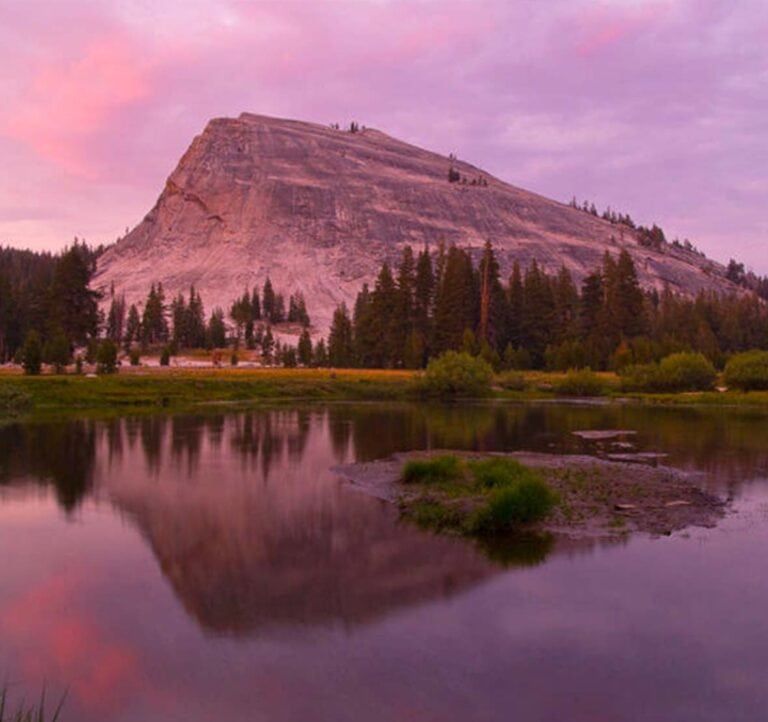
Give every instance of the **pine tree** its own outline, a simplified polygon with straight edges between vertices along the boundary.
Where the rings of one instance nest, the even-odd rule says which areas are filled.
[[[615,315],[619,332],[622,337],[628,339],[645,334],[647,330],[644,301],[644,297],[638,281],[634,264],[629,253],[624,248],[620,253],[616,267]]]
[[[134,342],[139,342],[141,335],[141,322],[138,310],[135,304],[131,304],[128,313],[124,338],[124,347],[127,353]]]
[[[315,346],[313,357],[313,365],[317,367],[328,367],[328,358],[325,340],[321,338]]]
[[[203,348],[206,344],[206,329],[204,308],[201,296],[196,291],[193,284],[190,288],[189,303],[187,307],[187,319],[186,324],[188,335],[187,343],[190,348]]]
[[[118,344],[122,343],[125,331],[126,302],[124,294],[116,297],[113,292],[108,314],[107,321],[106,336]]]
[[[393,331],[395,337],[394,341],[398,344],[395,361],[396,365],[402,365],[411,336],[416,324],[416,301],[415,297],[416,283],[416,266],[412,248],[407,244],[403,250],[401,261],[398,270],[398,275],[396,285],[396,304],[397,308],[395,322],[396,327]]]
[[[477,335],[481,343],[485,343],[494,350],[503,349],[507,341],[507,332],[509,311],[507,297],[501,285],[499,278],[499,267],[491,244],[489,240],[485,246],[478,271],[479,281],[479,319]]]
[[[432,347],[436,355],[448,350],[455,350],[461,347],[464,331],[475,327],[475,312],[474,275],[470,258],[466,252],[452,245],[448,251],[445,262],[445,269],[440,284],[437,289],[434,316],[434,339]]]
[[[88,287],[95,270],[95,262],[91,257],[86,246],[76,243],[64,252],[56,265],[49,292],[49,302],[48,321],[50,329],[59,329],[65,334],[71,343],[83,345],[97,335],[99,318],[98,307],[99,294]]]
[[[208,325],[207,333],[208,341],[208,345],[213,349],[226,347],[226,328],[224,320],[224,313],[222,309],[217,307],[213,309]]]
[[[353,344],[355,365],[365,368],[371,368],[376,366],[378,362],[376,355],[376,337],[375,320],[373,315],[372,298],[367,284],[364,284],[356,299],[353,315]]]
[[[168,328],[162,283],[156,286],[152,283],[145,305],[142,321],[142,342],[144,346],[167,342],[168,338]]]
[[[342,303],[334,312],[328,343],[328,352],[329,362],[332,367],[343,368],[353,365],[353,356],[354,352],[353,345],[352,325],[346,305]]]
[[[530,353],[535,368],[541,368],[544,363],[544,354],[547,347],[551,342],[555,316],[554,299],[551,283],[549,277],[541,271],[535,259],[526,272],[523,284],[524,296],[522,319],[521,325],[523,345]]]
[[[416,367],[423,366],[426,361],[426,356],[429,350],[427,344],[431,336],[431,321],[435,282],[429,250],[426,246],[419,255],[417,263],[414,293],[414,332],[415,336],[409,343],[409,355],[413,352],[417,345],[421,348],[421,359]]]
[[[398,315],[400,308],[398,292],[388,264],[384,262],[380,271],[371,298],[371,311],[373,322],[374,341],[373,354],[376,367],[390,368],[401,363],[405,340],[401,335],[402,329]]]
[[[267,276],[262,293],[262,299],[261,314],[264,319],[270,323],[274,323],[275,305],[276,298],[270,278]]]
[[[521,270],[519,263],[515,260],[509,282],[508,295],[509,302],[508,309],[507,337],[514,348],[520,347],[522,343],[522,332],[524,297],[524,293]]]
[[[305,328],[300,336],[297,349],[298,357],[298,362],[303,366],[308,367],[312,364],[313,352],[311,338],[308,329]]]
[[[559,344],[573,340],[578,337],[579,313],[579,294],[568,269],[562,266],[553,285],[554,299],[554,309],[555,313],[552,344]]]

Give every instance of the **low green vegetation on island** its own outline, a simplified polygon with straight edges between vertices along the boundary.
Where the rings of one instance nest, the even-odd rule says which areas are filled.
[[[441,531],[448,530],[475,536],[504,533],[541,520],[546,517],[557,502],[558,497],[538,471],[509,458],[495,457],[479,460],[465,460],[453,455],[442,455],[427,459],[413,459],[406,462],[402,474],[402,482],[418,490],[402,498],[401,505],[404,515],[422,526]]]

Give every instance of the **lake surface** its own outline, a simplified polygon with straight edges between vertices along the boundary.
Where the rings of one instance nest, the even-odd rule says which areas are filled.
[[[454,406],[345,404],[211,414],[17,424],[0,427],[0,673],[13,697],[68,694],[63,720],[341,722],[428,721],[759,721],[768,717],[768,415],[741,411],[543,404]],[[668,454],[663,463],[704,472],[701,484],[732,500],[735,510],[715,529],[694,529],[665,538],[636,537],[613,546],[578,543],[521,546],[495,561],[467,542],[434,536],[399,522],[394,509],[340,482],[331,469],[336,464],[380,458],[397,451],[427,448],[540,451],[599,454],[653,452]],[[573,430],[636,430],[618,441],[581,439]]]

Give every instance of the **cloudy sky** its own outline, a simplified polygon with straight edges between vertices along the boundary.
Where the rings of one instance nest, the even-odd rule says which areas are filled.
[[[630,213],[637,221],[661,223],[669,237],[688,238],[715,259],[737,256],[760,273],[768,273],[768,1],[759,0],[283,0],[279,2],[211,0],[1,0],[0,17],[0,244],[55,250],[78,236],[93,242],[110,242],[149,211],[176,161],[209,118],[248,111],[327,123],[355,120],[438,152],[453,153],[516,185],[565,201],[574,196]]]

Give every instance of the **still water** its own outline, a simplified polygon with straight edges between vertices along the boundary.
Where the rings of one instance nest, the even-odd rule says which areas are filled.
[[[69,690],[62,720],[339,722],[418,721],[750,721],[768,720],[768,416],[742,411],[541,404],[436,407],[403,405],[341,404],[213,414],[16,424],[0,427],[0,676],[14,698],[35,696],[45,684],[50,698]],[[505,555],[503,564],[463,541],[433,536],[398,522],[393,509],[339,482],[332,466],[422,447],[611,454],[611,442],[583,440],[573,430],[634,429],[633,451],[667,453],[665,463],[704,472],[702,484],[732,500],[735,510],[714,530],[697,529],[664,538],[637,537],[617,545],[562,544]]]

